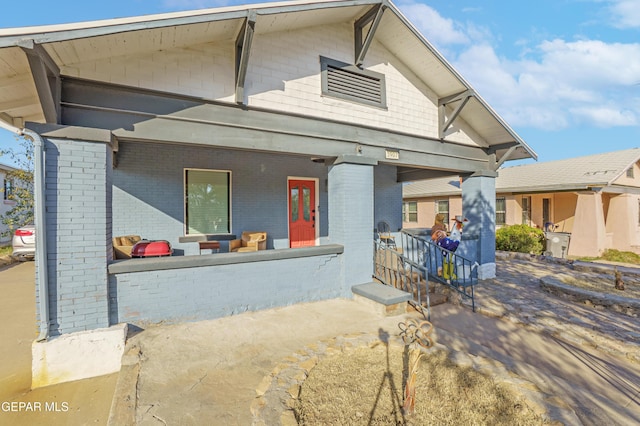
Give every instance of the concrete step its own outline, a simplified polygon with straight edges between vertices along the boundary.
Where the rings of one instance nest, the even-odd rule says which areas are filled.
[[[354,294],[354,299],[368,304],[385,316],[393,316],[402,314],[406,312],[407,302],[412,299],[412,294],[393,287],[377,282],[371,282],[353,286],[352,291]]]

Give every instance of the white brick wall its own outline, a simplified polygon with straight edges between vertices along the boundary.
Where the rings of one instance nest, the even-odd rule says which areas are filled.
[[[386,75],[387,110],[322,96],[319,55],[349,63],[353,62],[353,27],[347,24],[321,27],[313,27],[300,30],[256,35],[252,47],[245,87],[249,105],[394,130],[429,137],[437,137],[437,97],[410,70],[379,43],[373,42],[366,58],[365,68]],[[228,42],[202,44],[188,47],[106,59],[75,64],[62,70],[63,74],[89,79],[170,92],[226,102],[234,102],[235,74],[234,43]],[[460,132],[449,138],[462,142],[473,143],[469,137]],[[465,125],[460,119],[455,125]],[[466,130],[474,138],[478,138]]]

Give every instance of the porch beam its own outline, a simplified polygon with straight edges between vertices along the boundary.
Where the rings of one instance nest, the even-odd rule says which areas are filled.
[[[450,176],[457,179],[459,174],[458,172],[448,170],[444,170],[409,168],[398,168],[397,175],[397,182],[410,182],[418,180],[422,180],[445,177]]]
[[[438,115],[439,129],[439,138],[444,139],[451,132],[448,132],[456,119],[471,97],[475,96],[475,93],[471,90],[467,90],[460,93],[439,99]],[[460,104],[456,107],[451,115],[447,120],[446,115],[446,106],[454,102],[460,102]]]
[[[320,158],[327,158],[356,153],[373,158],[382,163],[403,167],[428,168],[458,172],[473,172],[489,168],[489,157],[485,148],[402,133],[369,126],[360,126],[338,121],[310,117],[296,114],[211,101],[76,79],[64,78],[63,125],[108,129],[122,140],[158,141],[211,146],[233,149],[244,149],[305,155]],[[216,132],[216,138],[210,138],[212,132]]]
[[[236,103],[240,104],[244,104],[244,91],[249,59],[255,28],[257,17],[257,13],[254,9],[250,10],[236,41],[236,76],[235,99]]]
[[[370,9],[367,13],[354,22],[355,56],[354,65],[358,67],[362,66],[364,60],[383,15],[384,11],[388,8],[387,0],[382,0],[382,3]],[[371,23],[371,25],[366,35],[363,39],[364,28]]]
[[[26,55],[34,82],[40,103],[47,123],[58,123],[60,115],[61,81],[59,68],[43,47],[32,40],[26,40],[20,43],[20,46]]]
[[[258,114],[254,117],[246,116],[243,124],[223,120],[228,111],[206,106],[183,112],[200,116],[205,115],[208,119],[167,115],[156,115],[137,113],[132,116],[125,112],[99,108],[77,110],[66,105],[64,118],[82,117],[82,121],[74,124],[94,126],[98,123],[120,123],[113,126],[113,134],[121,141],[161,142],[291,154],[327,158],[353,153],[360,147],[364,155],[383,163],[409,167],[418,167],[471,172],[487,169],[489,165],[486,154],[481,148],[446,143],[404,135],[393,135],[387,132],[328,122],[300,118],[284,114]],[[390,138],[395,144],[400,160],[396,161],[386,159]],[[211,138],[211,134],[215,134],[217,138]]]

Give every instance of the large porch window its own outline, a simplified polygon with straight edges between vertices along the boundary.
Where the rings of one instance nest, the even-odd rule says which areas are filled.
[[[185,195],[185,234],[226,234],[231,233],[231,171],[217,170],[185,169],[184,181]]]

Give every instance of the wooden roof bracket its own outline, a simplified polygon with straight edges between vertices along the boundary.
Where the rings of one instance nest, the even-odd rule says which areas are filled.
[[[257,18],[257,13],[255,9],[249,10],[242,28],[236,40],[236,76],[235,99],[236,103],[244,105],[245,103],[245,97],[244,90],[247,71],[250,52]]]
[[[26,55],[42,109],[47,123],[58,124],[60,117],[61,81],[59,68],[55,62],[41,45],[36,43],[31,39],[19,41],[18,44]]]
[[[498,170],[510,157],[520,145],[518,142],[514,141],[514,142],[505,143],[498,145],[491,146],[488,150],[488,154],[495,157],[498,150],[507,149],[507,150],[493,166],[493,170]]]
[[[469,89],[459,93],[439,99],[438,106],[439,137],[442,140],[448,135],[452,133],[451,127],[458,116],[471,97],[475,96],[475,92]],[[446,113],[446,106],[455,102],[460,102],[453,112],[450,117],[447,118]]]
[[[354,61],[354,65],[361,68],[378,26],[382,18],[384,11],[388,8],[388,4],[387,0],[383,0],[379,5],[373,7],[361,17],[355,21],[354,26],[355,57]],[[365,28],[370,24],[370,26],[366,36],[363,37]]]

